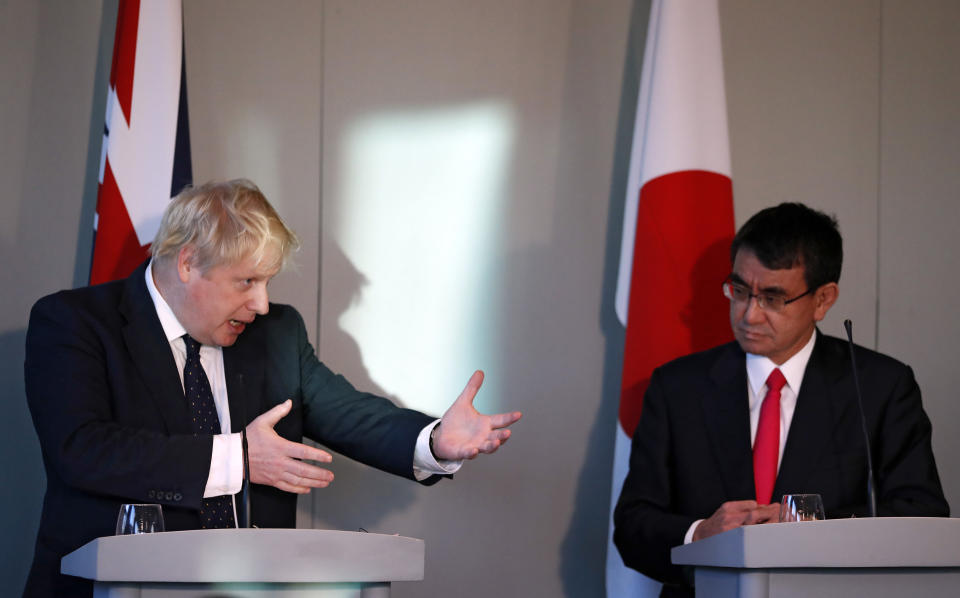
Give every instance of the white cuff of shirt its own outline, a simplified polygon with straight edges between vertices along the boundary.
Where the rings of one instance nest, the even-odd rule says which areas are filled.
[[[686,533],[684,540],[684,544],[688,544],[692,542],[695,531],[701,522],[705,520],[701,519],[694,522],[690,527]]]
[[[456,473],[462,466],[462,460],[435,460],[429,445],[430,434],[441,420],[437,419],[423,428],[418,436],[415,449],[413,467],[415,479],[421,481],[433,475],[446,475]]]
[[[236,432],[231,434],[221,434],[213,436],[213,447],[208,478],[203,497],[208,498],[218,496],[235,494],[241,490],[243,477],[242,454],[241,434]]]

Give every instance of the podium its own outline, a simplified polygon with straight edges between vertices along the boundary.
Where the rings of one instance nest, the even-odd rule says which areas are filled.
[[[424,574],[424,544],[422,540],[398,536],[355,532],[303,529],[219,529],[182,531],[97,538],[61,559],[61,573],[94,580],[94,598],[264,598],[268,596],[306,598],[388,598],[392,581],[420,581]]]
[[[814,596],[832,598],[924,596],[957,596],[960,592],[960,519],[940,518],[862,518],[808,522],[767,524],[740,527],[697,542],[673,548],[671,554],[674,564],[694,566],[697,598],[788,598]]]

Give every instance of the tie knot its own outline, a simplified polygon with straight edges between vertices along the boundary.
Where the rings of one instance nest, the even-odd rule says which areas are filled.
[[[786,383],[786,380],[779,368],[775,368],[768,377],[766,383],[768,391],[779,392]]]
[[[182,338],[184,339],[186,347],[187,355],[189,357],[196,355],[199,355],[199,350],[201,345],[198,341],[194,339],[188,334],[184,334]]]

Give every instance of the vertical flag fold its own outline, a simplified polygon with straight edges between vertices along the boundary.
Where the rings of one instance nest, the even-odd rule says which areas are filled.
[[[630,441],[639,419],[643,396],[654,368],[679,356],[729,341],[732,337],[727,320],[727,304],[719,288],[730,267],[728,251],[734,232],[732,189],[718,6],[715,0],[692,3],[654,0],[651,10],[636,114],[625,205],[623,237],[615,303],[616,312],[626,331],[619,417],[616,434],[606,581],[608,597],[657,595],[658,585],[625,566],[612,542],[612,513],[629,466]]]

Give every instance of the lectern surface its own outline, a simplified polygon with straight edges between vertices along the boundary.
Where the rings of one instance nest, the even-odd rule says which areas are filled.
[[[675,564],[746,568],[792,567],[796,568],[829,567],[960,567],[960,519],[944,518],[860,518],[807,522],[766,524],[740,527],[694,543],[676,547],[672,551],[672,559]]]
[[[329,530],[291,529],[225,529],[221,530],[195,530],[98,538],[63,558],[61,564],[62,573],[107,582],[217,583],[228,582],[303,583],[416,581],[424,578],[424,542],[418,539],[389,535]]]
[[[960,520],[945,518],[865,518],[854,519],[744,526],[706,539],[672,549],[673,563],[694,566],[697,598],[849,598],[898,598],[902,596],[957,597],[960,586]]]

